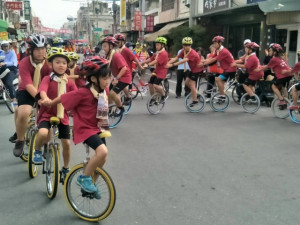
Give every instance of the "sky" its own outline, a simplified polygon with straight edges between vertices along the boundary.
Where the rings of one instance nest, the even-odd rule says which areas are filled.
[[[43,26],[53,28],[61,28],[62,24],[66,22],[67,22],[67,17],[70,16],[77,17],[77,10],[78,10],[80,6],[80,2],[76,1],[50,0],[30,0],[31,6],[32,9],[35,15],[35,16],[39,17],[43,25]]]

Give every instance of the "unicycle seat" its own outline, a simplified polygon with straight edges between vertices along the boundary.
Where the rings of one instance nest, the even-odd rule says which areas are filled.
[[[60,119],[57,117],[51,117],[50,120],[50,124],[52,125],[56,125],[56,126],[60,123]]]

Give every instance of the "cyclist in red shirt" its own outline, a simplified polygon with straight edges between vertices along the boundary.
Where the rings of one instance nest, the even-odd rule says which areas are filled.
[[[228,79],[229,78],[231,79],[235,77],[236,67],[232,67],[231,65],[234,61],[234,59],[231,53],[223,46],[224,39],[225,38],[221,36],[217,36],[212,39],[213,44],[216,49],[216,53],[214,57],[209,59],[206,59],[203,63],[203,65],[209,65],[217,61],[219,62],[221,67],[223,70],[223,74],[216,78],[216,82],[220,92],[221,98],[225,98],[224,84]]]
[[[167,39],[163,37],[159,37],[155,39],[156,53],[149,59],[141,63],[144,65],[148,63],[150,63],[144,67],[152,66],[156,67],[148,83],[150,93],[152,96],[156,90],[161,96],[161,102],[163,102],[166,100],[165,95],[165,93],[162,86],[160,85],[162,81],[166,78],[167,74],[167,70],[166,66],[168,61],[168,54],[166,50],[165,51],[165,47],[167,43]],[[154,102],[150,102],[151,105]]]
[[[290,109],[295,110],[299,108],[298,103],[298,92],[300,89],[300,83],[297,83],[292,89],[293,105],[289,107]],[[290,73],[295,74],[295,77],[298,78],[298,74],[300,71],[300,51],[299,49],[297,53],[298,57],[298,64],[297,62],[291,71],[283,71],[286,73],[292,72]]]
[[[256,101],[254,94],[254,89],[256,82],[262,78],[264,74],[263,71],[257,72],[255,72],[255,69],[259,68],[260,66],[259,60],[256,55],[256,50],[260,47],[257,43],[253,42],[252,42],[245,44],[245,57],[240,58],[240,60],[237,60],[231,65],[240,68],[246,68],[249,75],[249,76],[245,81],[243,85],[244,88],[250,97],[251,102],[252,101]]]
[[[66,72],[69,76],[70,79],[73,79],[78,89],[79,88],[85,86],[86,82],[86,79],[82,76],[79,75],[79,65],[78,67],[77,62],[79,58],[78,54],[74,52],[69,52],[68,55],[71,61],[70,62],[68,65],[68,70]]]
[[[114,78],[112,82],[112,86],[109,95],[109,104],[110,104],[114,101],[118,108],[115,115],[117,117],[124,113],[125,110],[123,106],[120,98],[119,93],[129,85],[131,84],[132,80],[132,75],[124,58],[120,53],[114,50],[114,47],[116,47],[118,43],[116,39],[113,37],[106,37],[102,42],[102,47],[106,55],[107,60],[108,59],[112,75],[114,76]]]
[[[203,72],[204,68],[201,62],[201,59],[199,55],[195,50],[190,47],[193,43],[193,42],[192,38],[188,37],[184,37],[182,41],[183,48],[177,56],[169,61],[167,67],[169,68],[173,66],[177,66],[186,62],[188,63],[191,71],[186,79],[185,83],[191,90],[193,101],[190,105],[190,107],[192,107],[197,104],[198,104],[197,96],[196,83],[199,75],[200,76]],[[179,58],[182,58],[182,60],[178,61]]]

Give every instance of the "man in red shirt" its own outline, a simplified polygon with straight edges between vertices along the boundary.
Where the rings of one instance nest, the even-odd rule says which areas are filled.
[[[224,72],[223,74],[216,78],[216,82],[220,92],[221,97],[226,97],[221,95],[225,95],[224,86],[225,82],[230,78],[231,79],[235,77],[236,69],[236,67],[232,67],[231,65],[234,61],[234,59],[231,53],[223,46],[224,39],[225,38],[221,36],[217,36],[212,39],[213,44],[216,49],[216,53],[214,57],[209,59],[207,59],[203,62],[203,66],[212,64],[213,63],[217,61],[221,64],[220,65]]]
[[[198,78],[203,71],[204,67],[201,64],[201,59],[199,55],[195,50],[190,47],[193,43],[193,42],[192,38],[188,37],[184,37],[182,41],[183,48],[177,56],[169,61],[167,67],[169,68],[173,66],[177,66],[184,63],[188,62],[190,69],[190,73],[186,79],[185,83],[191,90],[193,101],[190,105],[190,107],[192,107],[197,104],[198,104],[197,96],[196,83]],[[179,58],[182,58],[182,60],[178,62],[177,62]]]
[[[132,63],[134,62],[142,70],[143,68],[138,60],[131,50],[125,46],[126,38],[123,34],[117,34],[114,36],[117,41],[118,41],[118,45],[117,52],[121,53],[127,64],[127,66],[130,71],[133,77],[132,68]],[[124,105],[128,105],[130,100],[130,95],[128,89],[128,87],[127,86],[124,90],[126,96],[125,100]]]
[[[148,83],[150,93],[152,96],[156,90],[161,96],[161,103],[165,101],[166,100],[165,95],[165,93],[162,86],[161,85],[162,80],[166,79],[167,74],[167,70],[166,66],[168,61],[168,54],[166,50],[165,51],[165,47],[167,43],[167,39],[163,37],[158,37],[155,41],[156,49],[156,53],[149,59],[143,62],[142,61],[142,65],[149,63],[148,66],[155,66],[155,69]],[[151,105],[154,102],[150,102]]]
[[[46,52],[46,38],[42,35],[30,35],[27,41],[28,49],[30,55],[26,57],[20,62],[19,67],[20,78],[19,89],[17,95],[18,105],[18,109],[15,114],[15,122],[16,128],[17,138],[13,152],[16,157],[20,157],[23,153],[24,142],[24,138],[27,127],[28,118],[32,111],[32,107],[35,102],[35,97],[38,92],[38,87],[43,77],[50,74],[51,70],[45,60]]]
[[[123,56],[118,52],[113,49],[117,46],[117,41],[114,37],[110,37],[110,36],[105,38],[102,42],[102,48],[105,52],[106,58],[109,62],[110,67],[112,75],[114,76],[112,83],[113,86],[109,93],[109,104],[110,104],[114,101],[118,108],[115,115],[117,117],[124,113],[125,110],[122,104],[119,94],[123,89],[130,85],[132,81],[132,77],[131,73]]]

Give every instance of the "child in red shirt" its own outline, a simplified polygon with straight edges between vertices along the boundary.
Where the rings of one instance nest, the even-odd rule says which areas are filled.
[[[66,110],[72,110],[74,118],[74,143],[77,144],[83,142],[95,150],[95,154],[89,161],[84,171],[83,175],[78,176],[77,183],[85,191],[89,193],[94,193],[95,199],[100,199],[100,193],[98,189],[92,181],[91,174],[95,171],[97,167],[103,167],[107,156],[108,150],[105,144],[105,139],[100,137],[99,135],[104,129],[103,123],[98,119],[99,111],[103,116],[108,114],[107,88],[110,82],[110,73],[108,60],[98,57],[94,57],[89,61],[82,62],[82,68],[81,73],[86,75],[88,83],[85,87],[62,95],[61,97],[58,97],[51,102],[50,105],[55,105],[59,103],[62,103]],[[99,108],[100,100],[105,99],[104,103]],[[104,109],[106,111],[100,111]]]
[[[78,67],[77,62],[79,58],[78,54],[74,52],[69,52],[68,55],[70,59],[70,63],[68,65],[68,69],[66,73],[68,74],[70,79],[74,80],[77,87],[78,88],[85,86],[86,82],[86,79],[82,76],[79,75],[79,65]]]
[[[240,68],[246,68],[248,73],[249,73],[249,77],[247,78],[246,79],[243,85],[244,88],[250,97],[251,102],[252,101],[256,101],[254,94],[254,89],[256,82],[262,78],[264,74],[263,71],[256,72],[255,69],[259,68],[260,64],[258,59],[256,55],[256,50],[260,47],[257,43],[253,42],[252,42],[245,44],[245,53],[246,57],[241,58],[240,60],[237,60],[231,65]]]
[[[292,89],[293,105],[288,108],[294,110],[299,109],[298,102],[298,92],[300,89],[300,83],[297,83]],[[290,73],[295,74],[296,79],[298,78],[298,74],[300,71],[300,51],[299,49],[297,53],[298,57],[298,63],[296,63],[296,64],[291,71],[285,71],[285,73],[287,73],[292,72]]]
[[[142,65],[149,63],[146,67],[149,66],[156,66],[154,71],[148,83],[150,93],[152,96],[156,90],[161,96],[161,103],[162,103],[166,100],[165,93],[162,86],[160,85],[162,81],[166,78],[167,74],[167,68],[166,68],[168,60],[168,54],[166,50],[165,51],[165,47],[167,43],[167,39],[163,37],[158,37],[155,41],[156,46],[156,50],[157,52],[149,59],[143,62],[142,61]],[[151,101],[150,104],[154,104],[154,99],[152,103]]]
[[[62,171],[64,177],[69,172],[70,152],[70,136],[69,119],[66,111],[62,105],[48,107],[44,105],[41,105],[38,115],[37,120],[38,127],[39,129],[36,140],[34,157],[33,162],[38,165],[41,165],[43,162],[41,147],[49,141],[51,134],[49,130],[51,126],[50,123],[50,117],[57,117],[60,119],[60,123],[58,125],[59,134],[58,138],[62,140],[61,141],[63,149],[63,155],[64,165]],[[74,82],[68,78],[68,77],[65,73],[67,69],[67,66],[70,60],[66,51],[61,48],[56,48],[54,47],[48,50],[47,59],[51,66],[53,71],[50,75],[45,77],[42,81],[38,91],[37,99],[40,99],[40,103],[43,102],[49,102],[65,92],[69,92],[77,89]]]

